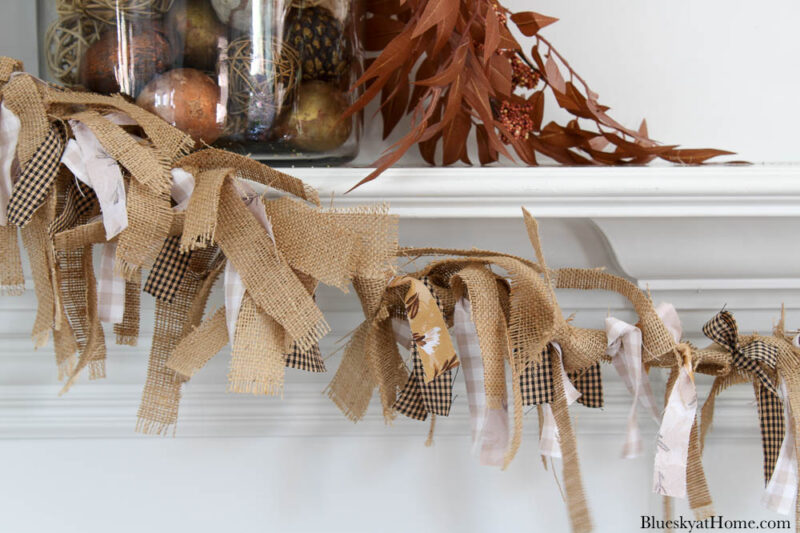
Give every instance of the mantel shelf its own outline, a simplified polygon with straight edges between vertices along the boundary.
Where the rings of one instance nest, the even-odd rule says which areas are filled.
[[[346,194],[347,190],[370,172],[369,168],[345,167],[307,168],[298,167],[281,169],[318,188],[323,199],[333,198],[336,206],[344,207],[377,202],[389,202],[394,213],[409,218],[515,218],[520,216],[520,207],[524,206],[539,218],[616,218],[695,217],[800,217],[800,165],[777,165],[680,167],[610,167],[596,168],[574,167],[449,167],[402,167],[390,169],[376,180]]]

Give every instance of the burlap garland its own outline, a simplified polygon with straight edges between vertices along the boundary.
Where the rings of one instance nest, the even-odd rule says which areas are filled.
[[[328,393],[351,420],[362,418],[374,390],[378,387],[386,421],[392,420],[398,392],[409,377],[392,332],[391,319],[398,314],[398,294],[386,288],[395,256],[451,255],[456,257],[433,262],[412,277],[426,276],[441,286],[443,316],[449,321],[456,294],[468,290],[484,359],[486,391],[490,405],[506,400],[504,360],[510,362],[515,425],[505,464],[510,462],[520,445],[523,412],[519,378],[528,366],[540,362],[543,349],[552,341],[561,344],[565,370],[578,373],[607,359],[605,332],[574,327],[563,316],[553,289],[609,290],[623,295],[634,305],[643,339],[643,360],[649,366],[675,368],[675,353],[691,353],[696,372],[718,376],[691,434],[687,480],[690,506],[699,520],[713,513],[701,461],[702,443],[711,425],[715,398],[728,385],[753,380],[731,366],[731,353],[714,346],[703,350],[675,340],[658,317],[649,296],[628,281],[598,270],[546,268],[535,219],[523,211],[536,261],[489,251],[422,248],[397,251],[396,220],[382,207],[341,211],[320,209],[317,191],[295,178],[235,154],[209,149],[186,155],[193,143],[187,136],[120,97],[105,97],[50,88],[25,75],[11,76],[22,67],[7,58],[0,58],[0,90],[7,106],[19,117],[22,127],[16,153],[23,169],[47,136],[51,117],[81,121],[95,133],[103,146],[129,173],[129,227],[118,236],[118,269],[127,277],[124,322],[115,326],[118,342],[133,343],[138,335],[140,270],[151,265],[168,235],[181,235],[184,247],[198,251],[173,303],[157,302],[153,344],[137,429],[149,433],[164,433],[176,424],[181,385],[229,341],[233,344],[229,387],[236,392],[281,393],[287,350],[313,350],[328,327],[312,296],[318,280],[343,289],[352,281],[366,318],[351,338]],[[105,341],[96,310],[96,286],[91,259],[92,244],[106,241],[102,221],[86,223],[89,210],[77,207],[79,190],[62,171],[46,201],[21,233],[31,258],[38,305],[33,332],[35,346],[42,346],[52,330],[57,364],[66,391],[85,367],[93,379],[104,375]],[[553,372],[553,411],[561,437],[566,494],[573,531],[591,530],[577,459],[577,450],[563,389],[561,372]],[[217,245],[240,273],[247,288],[234,339],[228,339],[224,308],[202,321],[207,298],[224,264]],[[782,320],[773,337],[753,337],[778,347],[777,375],[786,381],[796,429],[800,429],[800,356],[784,333]],[[235,180],[244,178],[291,194],[316,206],[285,198],[266,202],[266,210],[274,227],[274,243],[242,202]],[[0,268],[0,290],[17,294],[24,286],[15,227],[0,228],[4,253]],[[169,196],[172,166],[192,171],[199,185],[186,213],[173,213]],[[101,114],[110,110],[123,112],[136,122],[146,138],[139,140]],[[493,266],[504,270],[510,283],[488,270]],[[96,211],[96,205],[87,194],[85,205]]]

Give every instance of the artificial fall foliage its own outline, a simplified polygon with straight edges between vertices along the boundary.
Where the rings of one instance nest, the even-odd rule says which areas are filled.
[[[411,114],[410,130],[375,163],[376,169],[358,185],[371,180],[398,161],[416,143],[425,161],[436,165],[437,146],[441,145],[441,164],[448,165],[461,161],[471,165],[467,149],[468,138],[474,133],[480,161],[483,165],[497,161],[500,155],[514,160],[513,152],[524,163],[537,166],[539,154],[564,165],[605,165],[644,164],[658,158],[681,164],[698,164],[730,152],[713,149],[680,149],[675,145],[662,145],[650,138],[644,120],[638,130],[629,129],[611,118],[587,83],[539,32],[558,19],[530,11],[513,13],[494,0],[368,0],[365,47],[368,52],[379,52],[354,86],[364,90],[346,114],[357,113],[380,94],[384,139],[395,129],[404,115]],[[543,125],[546,92],[574,118],[564,125],[553,121]],[[514,26],[534,43],[527,52],[509,29]]]

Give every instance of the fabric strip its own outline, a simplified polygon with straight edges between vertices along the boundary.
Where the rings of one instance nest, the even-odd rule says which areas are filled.
[[[611,357],[614,367],[626,386],[633,399],[628,416],[626,436],[622,452],[622,458],[634,458],[642,455],[642,442],[637,419],[637,414],[639,403],[649,412],[655,421],[659,422],[659,414],[656,409],[654,396],[650,385],[648,376],[642,364],[642,332],[635,326],[609,316],[605,321],[608,347],[605,353]]]

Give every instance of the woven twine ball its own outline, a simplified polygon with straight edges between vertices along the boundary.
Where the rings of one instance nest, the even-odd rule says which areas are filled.
[[[270,127],[287,95],[293,91],[296,86],[299,61],[297,52],[283,44],[279,46],[276,41],[272,41],[267,57],[253,55],[253,43],[249,37],[242,37],[231,42],[227,49],[227,58],[229,78],[228,112],[229,118],[225,134],[229,135],[239,133],[250,128],[251,123],[259,121],[265,129]]]
[[[67,86],[73,86],[79,84],[79,76],[80,66],[87,50],[93,43],[99,40],[102,28],[102,24],[97,21],[73,12],[60,17],[49,26],[45,35],[45,60],[49,74],[57,81]]]
[[[75,8],[87,16],[106,24],[113,25],[121,18],[157,18],[163,16],[172,6],[175,0],[70,0]]]

